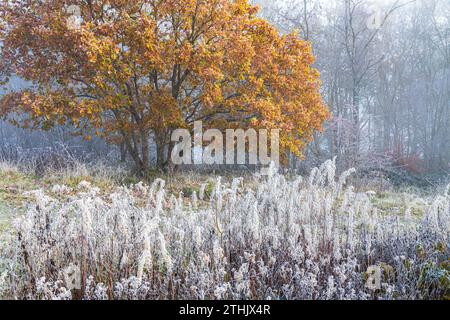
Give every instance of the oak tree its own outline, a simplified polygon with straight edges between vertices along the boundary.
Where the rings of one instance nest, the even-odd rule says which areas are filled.
[[[302,149],[315,131],[320,129],[328,114],[319,92],[319,72],[312,67],[314,60],[310,43],[302,40],[294,33],[281,36],[274,26],[257,16],[258,8],[243,0],[73,0],[1,0],[0,13],[0,64],[3,81],[13,75],[29,81],[30,88],[8,93],[0,101],[0,114],[24,127],[47,129],[58,124],[72,124],[87,138],[96,135],[125,146],[139,169],[146,170],[149,166],[149,145],[151,137],[155,138],[159,166],[165,166],[171,148],[170,137],[175,128],[191,128],[194,121],[203,120],[206,125],[218,128],[280,128],[280,148],[300,156]]]

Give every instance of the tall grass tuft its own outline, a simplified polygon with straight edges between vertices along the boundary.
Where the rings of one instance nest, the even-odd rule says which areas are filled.
[[[164,180],[157,180],[151,185],[138,184],[129,188],[121,187],[106,197],[88,183],[81,183],[76,194],[63,201],[51,197],[49,192],[41,190],[34,192],[36,202],[29,207],[25,215],[17,220],[10,235],[2,242],[0,288],[3,297],[19,299],[442,299],[449,294],[449,264],[450,197],[446,194],[439,195],[432,201],[421,199],[427,209],[423,217],[413,216],[410,210],[399,216],[381,214],[372,204],[370,193],[359,193],[345,183],[353,169],[336,178],[335,161],[329,161],[312,172],[309,178],[288,179],[274,170],[260,177],[256,189],[244,189],[239,178],[226,185],[218,178],[210,197],[206,200],[201,189],[199,195],[193,193],[192,200],[167,193]],[[370,265],[381,269],[380,287],[371,291],[366,285]]]

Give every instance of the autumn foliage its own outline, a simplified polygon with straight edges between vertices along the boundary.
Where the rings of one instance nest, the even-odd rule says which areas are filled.
[[[84,136],[98,135],[114,143],[124,144],[139,168],[146,169],[149,165],[149,138],[154,135],[158,150],[159,165],[163,166],[170,148],[170,135],[175,128],[191,128],[194,121],[199,120],[217,128],[281,128],[281,149],[299,155],[315,131],[320,129],[328,114],[319,93],[319,74],[312,66],[314,59],[310,44],[299,39],[296,34],[282,35],[266,21],[257,16],[258,9],[243,0],[113,0],[105,1],[85,0],[73,1],[51,0],[1,0],[0,16],[1,66],[0,76],[6,80],[11,74],[27,80],[32,84],[30,88],[4,95],[0,103],[0,113],[26,127],[47,129],[57,124],[74,124]],[[79,7],[81,19],[74,25],[69,6]]]

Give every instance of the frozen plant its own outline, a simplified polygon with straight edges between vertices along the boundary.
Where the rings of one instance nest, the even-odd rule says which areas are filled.
[[[164,181],[158,180],[150,186],[139,184],[131,188],[122,187],[105,197],[88,183],[81,183],[76,194],[64,200],[49,197],[45,191],[34,192],[37,201],[29,207],[25,215],[17,220],[10,238],[1,242],[1,293],[5,298],[30,299],[407,299],[442,299],[448,292],[450,280],[448,260],[449,255],[450,199],[448,192],[431,200],[417,199],[426,210],[422,219],[410,219],[412,210],[407,211],[407,223],[404,216],[382,215],[372,204],[372,195],[356,191],[345,183],[353,169],[336,178],[335,161],[329,161],[312,172],[311,177],[289,179],[275,171],[266,176],[260,175],[256,189],[244,189],[240,179],[236,179],[229,185],[218,179],[211,195],[205,199],[205,186],[192,199],[175,196],[166,191]],[[367,271],[373,265],[381,269],[380,287],[373,291],[366,287]]]

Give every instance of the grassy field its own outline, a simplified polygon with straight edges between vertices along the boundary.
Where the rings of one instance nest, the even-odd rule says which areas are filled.
[[[23,211],[27,205],[33,202],[33,198],[28,194],[32,191],[43,189],[54,195],[51,190],[56,186],[67,186],[72,191],[56,197],[63,198],[76,194],[78,185],[83,181],[89,182],[93,186],[97,188],[103,196],[107,196],[117,188],[123,186],[131,186],[139,183],[150,184],[157,179],[163,179],[166,183],[166,188],[169,193],[177,196],[181,194],[189,200],[194,192],[198,193],[202,184],[206,184],[206,193],[211,193],[218,175],[195,172],[179,172],[170,176],[156,172],[150,172],[147,177],[138,177],[120,168],[109,168],[104,166],[90,167],[81,164],[73,168],[59,171],[52,170],[38,174],[33,170],[18,167],[12,164],[0,163],[0,224],[4,226]],[[424,212],[424,204],[419,202],[413,203],[421,195],[417,188],[413,193],[409,190],[389,190],[377,188],[373,189],[368,189],[366,184],[359,182],[360,188],[355,191],[366,192],[371,195],[371,203],[383,214],[403,215],[409,206],[415,216],[420,217]],[[257,185],[256,175],[248,172],[241,172],[240,174],[243,178],[245,188],[255,189]],[[232,173],[227,173],[220,177],[225,181],[230,182],[234,179]]]
[[[397,189],[368,189],[369,183],[357,183],[362,187],[354,188],[347,182],[352,172],[336,175],[334,161],[329,161],[306,177],[278,174],[274,171],[267,176],[245,173],[242,179],[227,173],[224,177],[190,172],[178,173],[171,176],[149,173],[146,178],[138,178],[119,168],[75,166],[70,169],[40,172],[4,163],[0,165],[0,271],[0,297],[26,299],[317,299],[448,299],[450,286],[449,254],[450,196],[443,186],[432,195]],[[367,290],[367,268],[372,264],[383,270],[382,286],[375,291]]]

